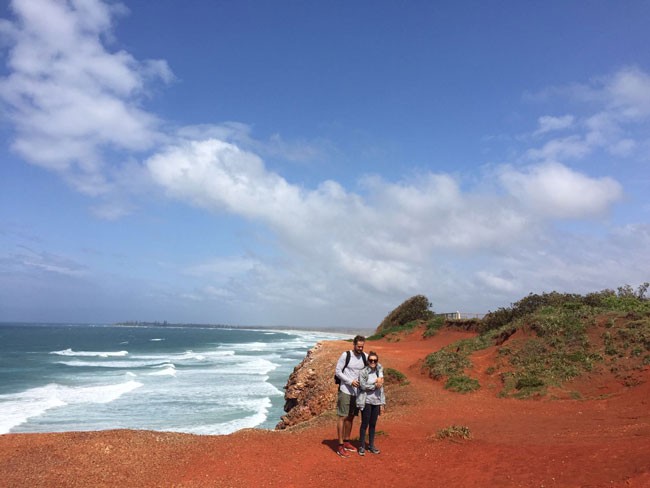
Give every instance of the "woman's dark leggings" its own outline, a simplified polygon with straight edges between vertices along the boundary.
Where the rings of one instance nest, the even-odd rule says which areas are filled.
[[[381,405],[374,405],[366,404],[361,412],[361,422],[359,438],[361,447],[365,448],[365,438],[366,430],[368,430],[369,436],[369,446],[374,447],[375,430],[378,417],[380,413]]]

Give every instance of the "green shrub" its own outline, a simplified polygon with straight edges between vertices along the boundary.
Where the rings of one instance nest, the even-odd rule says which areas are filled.
[[[435,335],[439,329],[443,327],[445,323],[445,317],[441,315],[432,318],[428,320],[425,324],[426,328],[423,337],[429,337]]]
[[[376,332],[381,332],[403,326],[408,323],[421,320],[426,321],[433,317],[433,312],[429,309],[432,305],[424,295],[417,295],[408,299],[396,308],[387,316],[384,319],[378,327]]]
[[[457,375],[463,372],[465,368],[471,366],[469,359],[464,355],[454,351],[445,348],[426,356],[424,364],[425,368],[428,368],[430,376],[435,379]]]
[[[388,383],[395,383],[401,386],[408,385],[410,383],[407,379],[406,375],[405,375],[399,371],[392,368],[385,368],[384,371],[384,377]]]
[[[458,376],[453,376],[448,379],[445,385],[445,389],[461,393],[466,393],[478,390],[480,387],[479,381],[475,379],[462,375]]]
[[[372,341],[381,339],[385,337],[390,341],[390,335],[402,332],[408,332],[413,330],[419,323],[419,321],[412,321],[403,325],[394,327],[377,332],[371,336],[366,338],[367,341]],[[395,340],[398,341],[399,339]]]

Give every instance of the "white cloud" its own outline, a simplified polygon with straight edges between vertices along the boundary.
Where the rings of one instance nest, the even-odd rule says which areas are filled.
[[[507,190],[525,206],[530,208],[539,215],[558,219],[591,217],[601,215],[615,202],[622,197],[622,186],[610,177],[593,178],[577,172],[559,163],[546,163],[528,168],[525,172],[519,171],[509,167],[504,167],[500,176],[502,183]]]
[[[587,155],[592,151],[592,146],[581,136],[577,135],[573,135],[562,138],[553,139],[544,144],[542,148],[531,148],[526,153],[528,158],[534,160],[557,160],[580,159]]]
[[[326,141],[319,139],[311,141],[301,140],[287,141],[278,133],[271,135],[268,139],[264,140],[254,137],[251,126],[240,122],[229,121],[217,125],[211,124],[202,124],[181,127],[176,133],[180,138],[188,140],[195,140],[216,139],[233,144],[240,148],[267,158],[276,158],[286,161],[303,163],[321,159],[324,154],[331,151],[330,144]]]
[[[563,87],[554,87],[546,90],[531,99],[544,100],[561,96],[567,97],[569,101],[586,107],[587,112],[581,116],[567,115],[561,117],[543,116],[538,119],[538,128],[532,135],[539,136],[546,136],[557,130],[571,131],[571,134],[546,140],[541,147],[533,147],[525,151],[525,155],[529,160],[542,161],[565,161],[570,159],[581,160],[601,149],[614,156],[621,158],[631,156],[644,140],[636,140],[635,137],[645,137],[646,131],[636,134],[634,128],[647,127],[647,122],[650,117],[650,75],[636,67],[626,67],[610,75],[595,78],[588,84],[573,84]]]
[[[290,184],[278,174],[268,171],[260,158],[229,143],[215,139],[188,141],[168,147],[145,162],[153,178],[170,196],[214,211],[231,213],[264,224],[273,231],[281,250],[294,259],[287,269],[279,270],[276,263],[273,268],[277,274],[273,279],[295,280],[300,273],[318,277],[326,270],[328,282],[346,281],[382,293],[411,293],[435,250],[454,253],[503,248],[534,233],[538,222],[532,220],[508,198],[462,192],[457,182],[449,175],[425,174],[412,181],[390,183],[375,177],[363,179],[366,196],[349,192],[336,182],[328,181],[311,190]],[[293,288],[288,282],[282,282],[285,289]],[[256,277],[268,279],[268,275],[262,273]],[[269,292],[265,296],[275,296],[278,292]]]
[[[615,110],[619,115],[626,118],[635,119],[645,118],[650,116],[650,75],[636,67],[629,67],[620,70],[610,77],[606,79],[603,90],[605,99],[611,109]]]
[[[109,52],[101,40],[111,33],[111,17],[116,9],[98,0],[53,1],[47,0],[13,0],[11,7],[17,20],[3,31],[10,37],[11,47],[7,63],[11,71],[0,83],[0,98],[5,104],[5,112],[16,128],[13,149],[29,162],[62,173],[79,191],[92,195],[106,193],[112,187],[106,176],[103,151],[139,151],[147,149],[160,138],[157,118],[139,107],[139,99],[144,94],[145,82],[155,77],[168,82],[173,75],[164,61],[139,62],[125,51]]]
[[[6,272],[11,271],[21,273],[35,273],[40,275],[44,272],[51,274],[73,277],[77,277],[84,276],[87,272],[84,266],[67,257],[54,254],[46,251],[36,250],[26,246],[18,246],[17,251],[13,254],[4,257],[0,257],[0,272]]]
[[[538,118],[538,129],[533,133],[536,135],[544,134],[548,132],[555,131],[563,130],[569,128],[573,125],[575,117],[571,115],[565,115],[560,117],[550,116],[543,116]]]

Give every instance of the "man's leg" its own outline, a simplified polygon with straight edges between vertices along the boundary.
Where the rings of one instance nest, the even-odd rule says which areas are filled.
[[[345,417],[339,416],[337,420],[337,427],[338,441],[339,445],[342,445],[344,441],[345,428],[344,424],[347,418]]]
[[[344,435],[343,440],[345,441],[349,441],[352,429],[354,417],[353,416],[349,416],[345,418],[344,419]]]

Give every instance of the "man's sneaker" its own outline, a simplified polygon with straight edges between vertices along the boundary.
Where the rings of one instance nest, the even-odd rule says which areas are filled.
[[[344,458],[349,458],[350,456],[346,451],[343,446],[344,445],[339,445],[337,451],[336,451],[338,455]]]
[[[348,441],[345,441],[343,445],[344,449],[348,451],[355,452],[358,450]]]
[[[368,447],[367,450],[368,451],[373,454],[379,454],[380,452],[380,450],[374,447]]]
[[[358,450],[358,454],[361,456],[365,456],[365,449],[362,447],[361,446]]]

